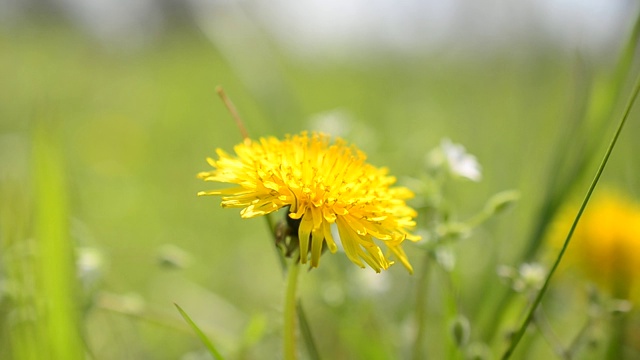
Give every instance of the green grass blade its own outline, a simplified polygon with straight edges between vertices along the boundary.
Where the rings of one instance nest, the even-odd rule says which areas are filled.
[[[582,61],[578,65],[578,80],[577,89],[588,88],[584,94],[576,96],[576,101],[580,104],[575,115],[570,117],[570,124],[565,129],[564,135],[558,136],[558,142],[555,146],[555,153],[559,155],[554,158],[549,167],[550,172],[545,189],[547,193],[539,211],[538,221],[530,234],[527,247],[523,255],[523,261],[531,261],[536,255],[542,244],[543,234],[547,231],[547,227],[573,186],[582,175],[586,173],[590,161],[596,158],[598,150],[605,140],[599,137],[595,140],[588,134],[600,134],[605,133],[610,119],[620,102],[622,93],[629,75],[640,37],[640,15],[639,13],[619,57],[613,73],[606,81],[599,83],[594,79],[583,80],[589,76]],[[566,141],[567,137],[576,138],[575,134],[579,134],[576,140],[582,147]],[[575,148],[579,149],[576,154],[571,155]]]
[[[46,352],[40,355],[44,358],[65,359],[84,359],[84,348],[79,329],[79,316],[77,307],[78,293],[74,255],[74,247],[69,234],[66,188],[62,155],[55,136],[55,132],[41,124],[36,130],[33,149],[34,193],[36,199],[35,212],[35,224],[36,244],[39,255],[36,262],[38,280],[37,295],[44,305],[43,312],[39,314],[40,320],[37,326],[41,328],[43,337],[39,340],[44,343],[41,349]]]
[[[526,240],[526,246],[520,258],[522,263],[533,261],[543,243],[544,235],[560,207],[565,201],[579,179],[586,175],[591,160],[596,158],[598,150],[604,141],[599,139],[594,141],[584,138],[590,136],[580,128],[591,122],[599,123],[588,133],[601,134],[606,132],[607,120],[613,116],[617,105],[620,101],[622,92],[631,70],[640,38],[640,13],[639,13],[620,54],[612,75],[606,83],[596,84],[585,64],[580,59],[576,62],[575,93],[573,101],[577,105],[568,119],[569,123],[564,130],[564,134],[557,137],[558,141],[554,146],[556,156],[549,165],[549,175],[543,188],[543,196]],[[498,300],[492,310],[483,315],[480,322],[484,333],[482,337],[486,340],[493,339],[502,321],[503,310],[511,301],[514,293],[503,288]],[[598,85],[604,89],[596,92],[604,94],[599,107],[588,106]],[[572,153],[571,147],[576,147],[575,142],[580,143],[578,153]],[[576,140],[571,142],[565,140],[569,136]],[[490,275],[493,280],[494,271]]]
[[[519,329],[515,334],[509,347],[501,359],[509,359],[520,341],[534,316],[536,310],[547,290],[552,277],[560,263],[569,244],[573,234],[581,217],[602,174],[614,147],[625,124],[632,108],[640,92],[640,74],[637,79],[631,96],[627,104],[623,115],[615,133],[609,145],[592,181],[566,238],[564,244],[546,278],[543,286],[537,295],[523,323]]]
[[[319,352],[312,335],[311,328],[306,315],[305,311],[303,310],[302,303],[298,300],[296,309],[298,317],[299,324],[302,337],[306,346],[309,357],[313,360],[320,360],[321,358]]]
[[[175,306],[180,313],[183,318],[190,326],[198,336],[209,352],[216,360],[224,360],[223,356],[220,353],[206,335],[195,323],[188,315],[179,305],[174,303]]]

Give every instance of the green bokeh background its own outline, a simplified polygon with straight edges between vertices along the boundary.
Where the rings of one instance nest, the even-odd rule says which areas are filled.
[[[59,19],[37,18],[0,28],[0,164],[4,223],[25,229],[25,238],[33,237],[33,216],[40,200],[33,188],[47,180],[37,180],[33,146],[40,128],[60,155],[54,166],[62,171],[71,244],[96,249],[103,260],[92,292],[77,303],[86,340],[95,359],[205,359],[202,347],[172,305],[178,302],[224,351],[240,358],[278,358],[280,315],[284,282],[264,220],[241,220],[237,210],[220,209],[218,198],[196,198],[196,192],[213,187],[194,176],[209,167],[204,160],[218,148],[229,151],[242,137],[214,89],[221,84],[236,105],[252,137],[279,136],[315,127],[317,115],[339,110],[350,129],[342,136],[364,150],[373,164],[388,167],[400,180],[421,174],[426,153],[448,137],[478,157],[484,171],[481,183],[463,182],[450,187],[448,195],[462,220],[479,210],[493,193],[508,189],[520,190],[521,199],[514,209],[484,224],[474,235],[455,246],[459,305],[474,320],[497,303],[503,285],[495,274],[498,264],[518,265],[549,178],[561,171],[549,167],[558,155],[558,141],[579,154],[583,145],[578,134],[561,139],[585,92],[595,87],[589,106],[596,107],[610,95],[598,85],[611,77],[619,50],[595,57],[533,41],[494,51],[461,56],[437,54],[406,56],[382,52],[371,60],[305,62],[282,50],[268,38],[257,54],[251,74],[265,74],[262,78],[246,77],[243,68],[193,25],[174,24],[147,46],[135,48],[110,47]],[[408,358],[410,325],[406,317],[413,303],[414,278],[397,265],[384,274],[383,290],[377,290],[373,271],[352,266],[343,254],[323,256],[320,268],[303,274],[300,289],[321,352],[328,358]],[[640,180],[638,165],[640,123],[635,110],[601,182],[639,199]],[[585,308],[578,282],[570,299],[560,298],[568,292],[556,291],[549,295],[550,318],[563,340],[570,339],[582,320],[580,310]],[[618,120],[627,95],[622,96],[603,130],[585,132],[598,152],[575,184],[575,196],[583,194]],[[438,340],[445,331],[444,281],[436,275],[429,301],[430,336]],[[189,254],[184,269],[165,267],[159,259],[177,253],[168,243]],[[532,360],[552,353],[539,338],[529,344]],[[513,304],[505,324],[516,325],[525,301]],[[413,264],[420,264],[421,252],[409,243],[405,248]],[[425,345],[438,359],[447,347],[436,341]],[[498,355],[505,343],[500,339],[491,344]],[[625,81],[622,94],[627,94],[631,81]],[[5,346],[10,327],[4,324]]]

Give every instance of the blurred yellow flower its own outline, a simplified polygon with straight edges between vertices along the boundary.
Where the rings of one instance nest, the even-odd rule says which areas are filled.
[[[406,239],[416,241],[421,238],[407,232],[415,226],[416,211],[407,205],[404,201],[414,196],[406,187],[392,187],[396,179],[388,174],[387,168],[378,168],[366,163],[366,155],[354,146],[348,146],[344,140],[338,138],[331,145],[329,135],[303,132],[298,135],[288,136],[283,140],[270,137],[253,141],[248,139],[234,148],[236,156],[230,155],[220,149],[216,150],[219,160],[206,159],[215,170],[199,173],[198,177],[206,181],[229,183],[239,185],[230,189],[203,191],[197,195],[222,195],[222,207],[242,208],[241,218],[251,218],[267,214],[290,205],[289,218],[300,220],[298,234],[301,263],[306,263],[310,254],[310,266],[317,268],[324,243],[333,254],[338,248],[332,236],[331,224],[336,224],[342,246],[348,258],[357,265],[364,268],[363,260],[377,272],[393,264],[373,239],[379,240],[411,273],[412,268],[400,244]]]
[[[595,196],[587,207],[575,231],[567,252],[567,261],[570,265],[574,265],[602,288],[610,291],[612,295],[621,298],[630,298],[638,295],[640,280],[640,205],[630,200],[629,197],[612,191],[607,191]],[[552,231],[552,240],[555,245],[561,246],[577,213],[578,207],[566,207],[561,213]]]

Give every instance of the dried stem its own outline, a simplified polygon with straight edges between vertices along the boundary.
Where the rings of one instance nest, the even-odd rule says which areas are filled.
[[[227,108],[237,125],[239,129],[244,140],[248,139],[249,137],[248,133],[241,118],[240,117],[234,105],[230,99],[229,99],[221,86],[217,86],[216,91]]]

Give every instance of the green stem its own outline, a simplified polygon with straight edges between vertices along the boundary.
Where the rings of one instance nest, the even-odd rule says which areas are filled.
[[[582,348],[585,344],[586,345],[589,339],[587,337],[591,331],[596,321],[593,317],[589,317],[588,319],[580,330],[576,335],[568,348],[567,352],[571,358],[574,358]]]
[[[626,326],[628,317],[626,313],[624,314],[620,314],[614,315],[611,321],[611,335],[609,339],[609,343],[607,349],[607,359],[624,359],[624,349]]]
[[[297,306],[297,313],[300,324],[302,338],[305,344],[309,356],[311,360],[319,360],[320,358],[319,352],[312,335],[311,328],[309,323],[301,301],[298,299]],[[282,269],[284,276],[287,272],[287,261],[282,251],[275,246],[275,251]],[[276,226],[271,214],[267,214],[265,217],[269,230],[275,243],[277,240],[275,233]]]
[[[542,335],[544,339],[559,359],[567,360],[571,360],[572,356],[570,352],[563,346],[560,340],[556,335],[553,330],[541,306],[536,312],[532,321]]]
[[[428,285],[428,281],[431,257],[430,251],[425,251],[423,262],[417,285],[416,294],[415,314],[416,324],[416,333],[413,345],[413,360],[425,359],[427,357],[422,352],[423,341],[424,336],[426,319],[426,304]]]
[[[576,227],[583,213],[600,178],[627,119],[640,91],[640,75],[636,81],[632,94],[628,102],[621,120],[615,133],[609,145],[593,179],[590,185],[583,201],[562,247],[547,277],[543,286],[537,295],[523,323],[514,336],[510,346],[504,354],[502,359],[509,359],[523,336],[549,286],[552,277],[560,263],[569,244]]]
[[[297,359],[296,342],[296,318],[297,296],[296,297],[297,280],[299,272],[299,266],[297,262],[294,262],[288,269],[284,308],[283,341],[284,360],[293,360]]]

